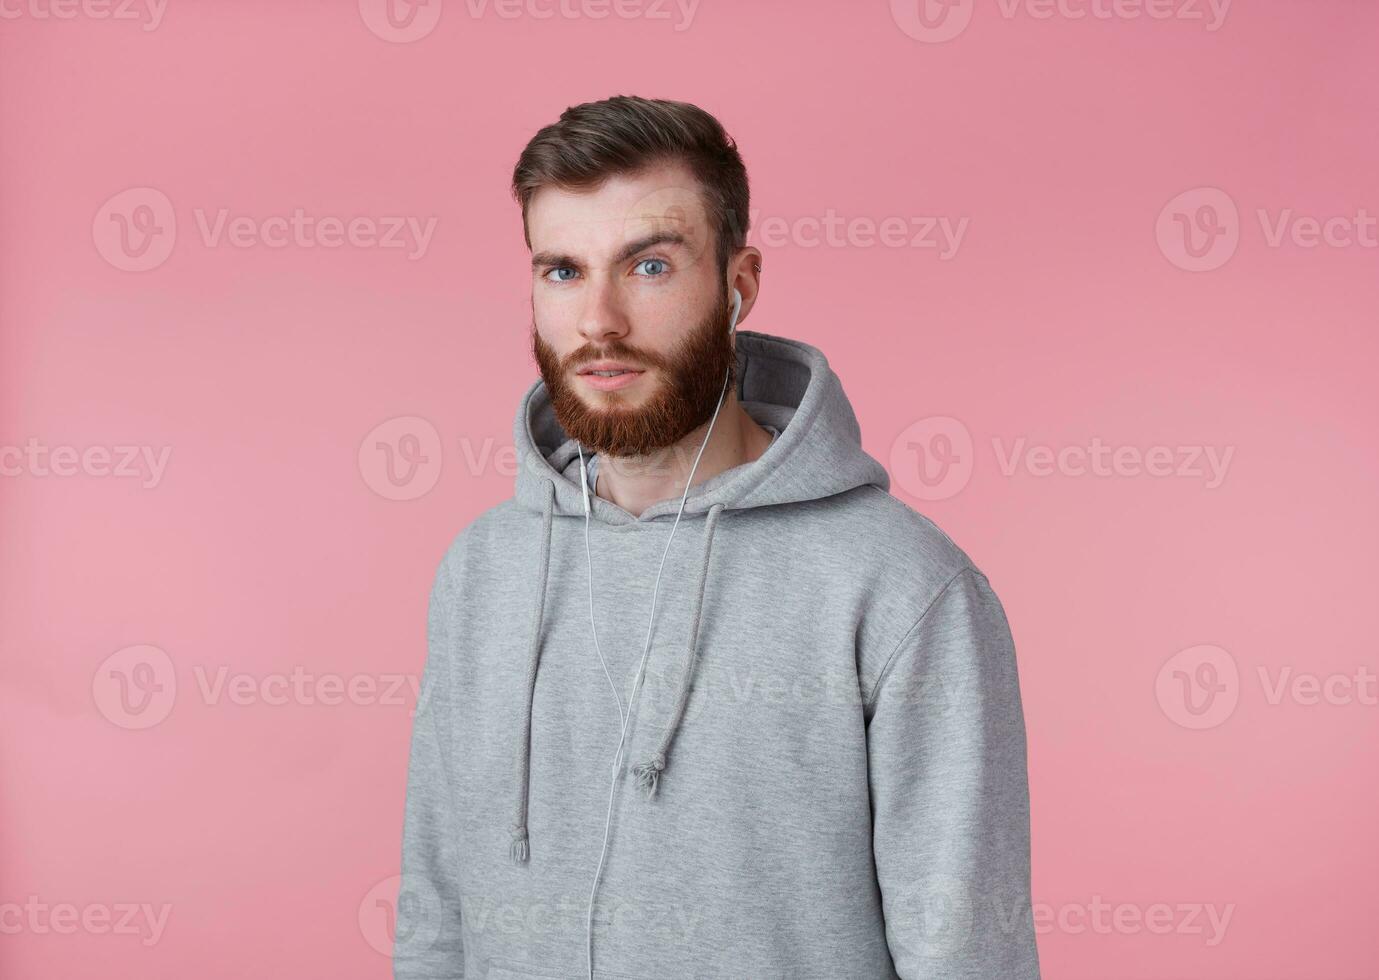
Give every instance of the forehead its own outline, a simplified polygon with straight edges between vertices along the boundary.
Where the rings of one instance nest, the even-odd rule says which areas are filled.
[[[683,164],[664,165],[629,175],[614,175],[596,188],[578,190],[550,186],[539,189],[529,201],[527,220],[532,251],[557,251],[597,259],[615,254],[623,244],[663,231],[673,231],[685,236],[689,250],[701,253],[708,239],[708,216],[697,182]]]

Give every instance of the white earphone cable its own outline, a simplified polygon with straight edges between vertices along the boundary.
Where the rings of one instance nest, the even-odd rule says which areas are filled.
[[[588,485],[582,446],[579,446],[581,486],[584,494],[586,558],[588,569],[590,623],[596,648],[617,703],[622,724],[619,743],[614,756],[602,847],[589,898],[587,921],[586,948],[587,978],[593,980],[592,951],[592,931],[594,900],[606,857],[611,826],[611,817],[627,728],[640,687],[651,644],[654,624],[654,616],[661,577],[674,535],[684,508],[697,466],[709,439],[726,396],[731,367],[725,373],[722,390],[705,436],[690,470],[677,513],[661,559],[654,585],[648,628],[644,650],[625,712],[598,642],[594,614],[592,579],[593,572],[589,536],[591,506],[588,495]],[[741,295],[735,288],[729,328],[730,337],[734,334],[741,303]]]

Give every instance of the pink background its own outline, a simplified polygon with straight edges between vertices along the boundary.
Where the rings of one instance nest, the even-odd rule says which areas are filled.
[[[1239,1],[1215,24],[1206,1],[1169,0],[1167,20],[1130,16],[1138,4],[959,2],[946,21],[918,19],[915,3],[744,2],[612,9],[569,0],[572,15],[456,2],[421,9],[408,42],[372,3],[172,1],[160,20],[45,16],[49,0],[21,0],[0,24],[0,448],[0,975],[7,977],[388,977],[385,949],[396,879],[412,694],[397,686],[421,671],[429,577],[454,532],[512,492],[511,418],[530,379],[527,257],[507,182],[522,143],[569,104],[621,93],[691,100],[718,115],[739,141],[752,178],[765,289],[745,327],[800,338],[823,348],[857,406],[867,449],[893,469],[893,492],[937,520],[990,575],[1017,639],[1030,745],[1034,896],[1045,977],[1324,980],[1379,976],[1374,682],[1376,605],[1379,250],[1354,233],[1306,248],[1306,221],[1379,215],[1379,4]],[[222,209],[258,224],[273,216],[436,218],[426,249],[213,243],[197,227]],[[1089,447],[1095,438],[1123,455],[1109,476],[1028,456],[1005,464],[1009,447]],[[880,244],[863,229],[819,245],[808,220],[902,220],[904,243]],[[909,245],[927,217],[967,224],[956,251]],[[117,228],[152,214],[153,251],[120,255]],[[1192,472],[1190,447],[1232,453],[1222,480]],[[165,469],[109,472],[128,446],[165,460]],[[292,674],[357,686],[340,704],[328,684],[291,689]],[[1170,474],[1141,473],[1131,461],[1160,446]],[[1183,220],[1214,249],[1194,272]],[[168,910],[160,934],[124,903]],[[935,468],[949,435],[957,469]]]

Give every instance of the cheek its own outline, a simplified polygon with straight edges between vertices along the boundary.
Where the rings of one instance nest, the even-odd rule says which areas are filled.
[[[625,311],[633,331],[639,335],[644,345],[668,347],[695,324],[702,315],[706,287],[702,283],[682,275],[671,282],[629,291],[626,301]]]
[[[549,295],[534,295],[532,305],[533,321],[542,340],[563,355],[582,343],[578,332],[579,312],[566,296],[556,297]]]
[[[550,336],[559,332],[571,318],[574,312],[568,296],[555,292],[538,288],[532,292],[532,306],[535,322],[541,325],[543,336]]]

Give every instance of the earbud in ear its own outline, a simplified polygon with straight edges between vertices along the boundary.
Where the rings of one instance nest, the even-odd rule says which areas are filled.
[[[733,288],[732,293],[733,299],[733,303],[730,320],[730,335],[734,333],[742,302],[742,297],[739,289]]]

